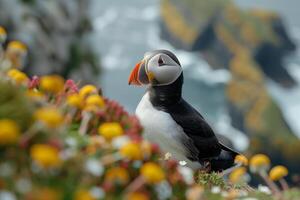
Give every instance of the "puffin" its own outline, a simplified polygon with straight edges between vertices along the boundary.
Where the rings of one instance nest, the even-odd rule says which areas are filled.
[[[208,172],[221,172],[235,167],[234,159],[239,153],[221,143],[216,136],[212,128],[200,113],[182,98],[182,88],[184,79],[183,74],[183,70],[179,61],[175,54],[167,50],[155,50],[146,53],[141,61],[136,64],[129,77],[128,85],[148,86],[146,92],[139,103],[136,109],[136,115],[144,129],[143,136],[149,141],[158,145],[161,150],[171,156],[171,158],[177,160],[180,164],[185,165],[195,170],[204,170]]]

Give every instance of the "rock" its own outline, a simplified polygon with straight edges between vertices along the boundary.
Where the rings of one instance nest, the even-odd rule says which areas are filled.
[[[247,134],[250,140],[250,144],[249,151],[253,153],[263,152],[269,155],[275,160],[275,164],[284,163],[288,165],[290,169],[296,171],[300,158],[294,156],[300,147],[300,141],[294,134],[285,120],[281,111],[276,103],[269,94],[265,84],[265,77],[268,77],[285,87],[293,87],[296,83],[283,66],[282,61],[284,56],[295,50],[295,45],[287,33],[284,25],[279,16],[275,13],[259,10],[241,10],[234,5],[231,0],[212,0],[208,1],[202,0],[195,1],[189,0],[182,1],[176,0],[163,0],[161,3],[161,36],[177,48],[199,52],[210,65],[214,68],[226,68],[231,72],[232,78],[227,84],[226,89],[226,95],[228,102],[229,113],[232,119],[232,125],[236,128]]]
[[[100,69],[99,61],[88,37],[92,30],[90,23],[91,19],[88,12],[90,1],[80,0],[71,1],[57,0],[50,1],[38,0],[30,1],[13,0],[9,1],[0,1],[0,25],[4,26],[9,31],[9,40],[19,40],[25,43],[29,49],[29,58],[23,70],[30,75],[39,75],[57,73],[66,77],[81,77],[77,79],[86,82],[94,82],[99,77]]]
[[[266,76],[286,87],[291,87],[295,85],[295,81],[286,70],[283,66],[282,61],[284,56],[288,53],[295,50],[296,46],[290,38],[282,21],[276,13],[259,10],[240,10],[230,1],[213,0],[204,4],[201,0],[194,3],[187,1],[181,2],[174,0],[163,0],[161,8],[162,17],[161,24],[161,36],[172,43],[175,47],[193,51],[200,51],[213,68],[227,68],[234,51],[241,47],[247,49],[253,57]],[[225,32],[233,36],[233,41],[226,41],[227,37]],[[197,12],[203,14],[196,14],[196,10]],[[201,21],[198,17],[202,17]]]

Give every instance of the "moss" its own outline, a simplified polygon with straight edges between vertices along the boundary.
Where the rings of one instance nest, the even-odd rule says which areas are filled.
[[[224,180],[219,174],[214,172],[212,173],[207,173],[199,172],[196,176],[196,182],[201,185],[205,187],[211,188],[213,186],[217,186],[221,188],[224,188],[226,185]]]

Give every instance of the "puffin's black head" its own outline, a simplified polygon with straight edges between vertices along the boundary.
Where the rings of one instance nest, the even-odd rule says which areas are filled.
[[[175,55],[171,52],[167,50],[153,50],[155,51],[147,52],[144,56],[142,61],[138,63],[132,71],[129,78],[129,85],[146,85],[150,84],[152,86],[164,86],[169,85],[173,83],[180,77],[182,73],[182,69],[179,61]]]

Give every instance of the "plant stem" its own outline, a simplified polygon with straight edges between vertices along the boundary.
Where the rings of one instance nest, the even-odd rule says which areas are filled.
[[[283,189],[284,190],[288,190],[289,188],[288,184],[284,178],[283,178],[279,180],[279,182],[281,186]]]
[[[259,171],[259,174],[263,179],[272,191],[275,195],[276,194],[280,195],[280,191],[279,189],[273,181],[269,179],[267,174],[266,171]]]

